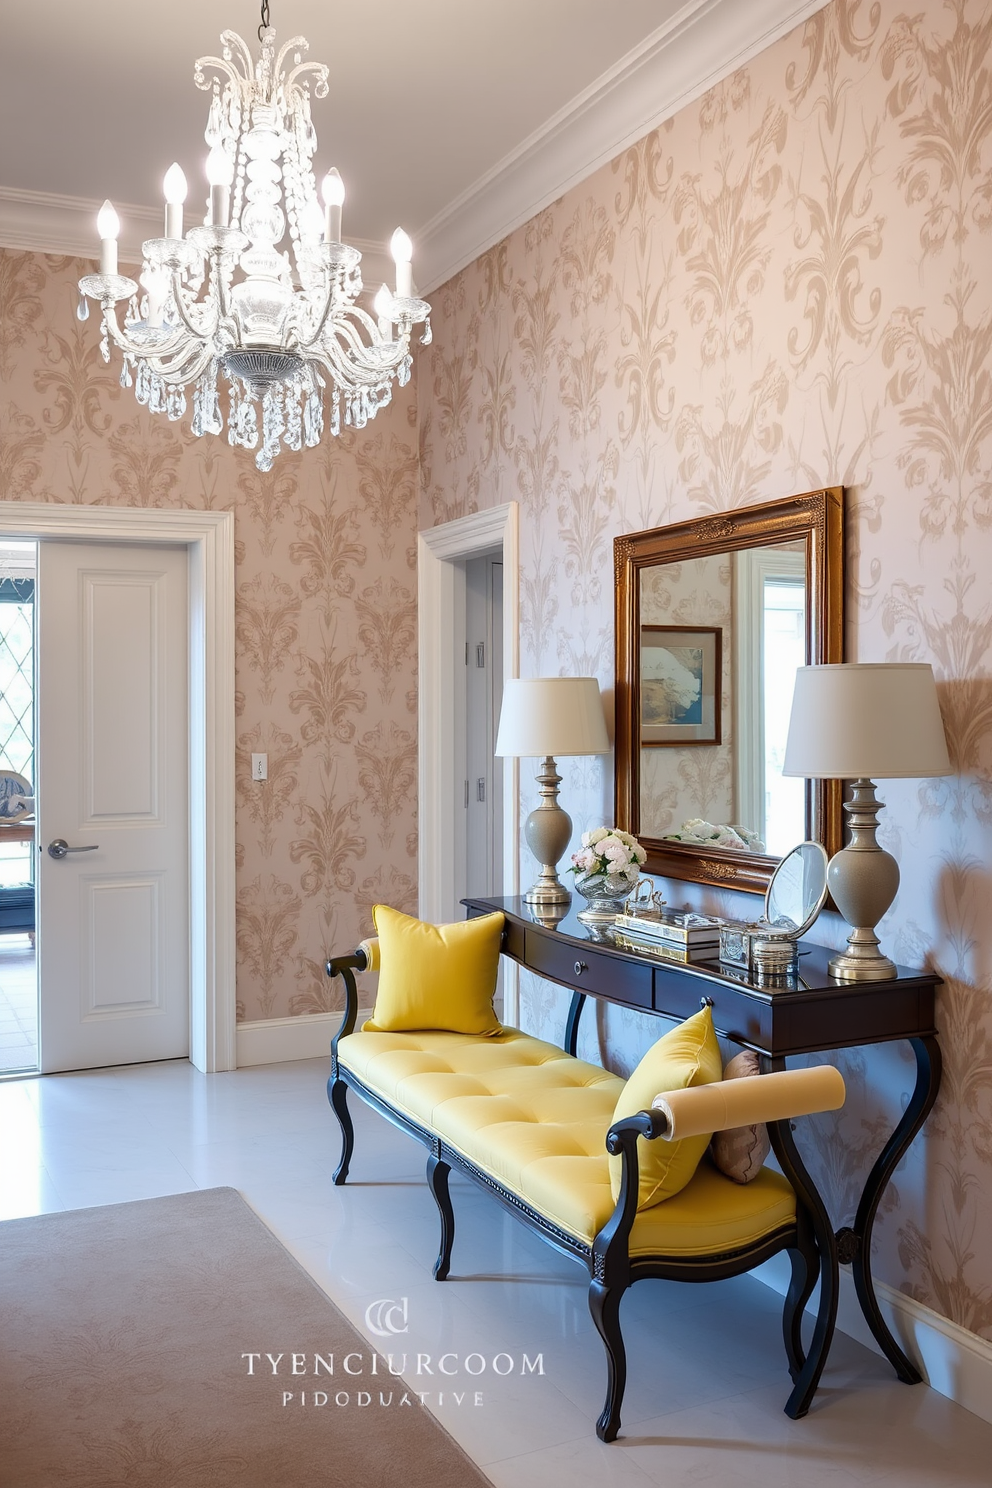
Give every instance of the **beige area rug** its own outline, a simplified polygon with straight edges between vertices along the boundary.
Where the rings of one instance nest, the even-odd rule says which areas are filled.
[[[430,1414],[384,1367],[372,1378],[372,1350],[233,1190],[224,1188],[0,1223],[0,1482],[7,1488],[281,1488],[476,1488],[487,1480]],[[347,1353],[361,1355],[362,1374],[345,1375],[342,1361]],[[334,1366],[334,1375],[311,1375],[315,1353]],[[307,1375],[292,1377],[293,1354],[301,1356]],[[275,1377],[266,1355],[284,1354]]]

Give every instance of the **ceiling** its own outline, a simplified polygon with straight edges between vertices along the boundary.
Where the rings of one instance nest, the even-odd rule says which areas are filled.
[[[679,107],[824,4],[824,0],[505,0],[365,0],[361,5],[309,0],[270,0],[270,19],[280,43],[296,33],[308,37],[311,59],[330,65],[330,96],[314,103],[318,176],[336,164],[347,186],[343,235],[374,257],[400,222],[415,238],[417,281],[426,292]],[[193,59],[217,52],[222,29],[238,30],[254,47],[260,9],[253,0],[35,0],[5,10],[0,51],[0,244],[63,251],[96,251],[93,211],[108,196],[124,218],[122,257],[157,230],[164,170],[177,158],[191,181],[190,201],[207,192],[202,173],[207,97],[192,84]]]

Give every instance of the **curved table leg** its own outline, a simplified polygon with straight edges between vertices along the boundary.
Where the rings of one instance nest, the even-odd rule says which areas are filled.
[[[871,1240],[874,1221],[882,1192],[933,1106],[939,1089],[942,1065],[941,1055],[935,1034],[910,1039],[917,1061],[917,1080],[912,1096],[902,1117],[872,1169],[865,1184],[853,1228],[841,1229],[837,1237],[843,1259],[851,1261],[856,1290],[863,1314],[875,1338],[903,1383],[919,1383],[922,1377],[918,1369],[907,1357],[891,1333],[879,1309],[871,1274]]]

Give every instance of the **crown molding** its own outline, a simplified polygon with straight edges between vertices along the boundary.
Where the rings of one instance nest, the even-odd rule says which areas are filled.
[[[822,8],[828,0],[691,0],[665,25],[657,30],[427,223],[416,235],[416,270],[426,295],[612,159]]]
[[[92,199],[10,188],[0,185],[0,247],[57,255],[67,255],[95,261],[100,254],[95,217],[102,203]],[[118,246],[120,263],[138,267],[141,262],[141,242],[162,231],[162,211],[136,205],[115,203],[123,226]]]
[[[429,293],[566,192],[823,7],[828,0],[688,0],[681,10],[464,191],[416,233],[415,270],[420,293]],[[66,254],[92,260],[97,256],[95,217],[100,205],[96,200],[0,187],[0,246],[43,253]],[[122,223],[119,254],[122,265],[140,265],[142,240],[162,233],[161,209],[116,203]],[[363,279],[371,291],[381,281],[392,282],[393,264],[382,243],[350,240],[363,254]]]
[[[95,221],[101,202],[91,199],[9,188],[0,185],[0,248],[76,257],[95,262],[100,254]],[[119,241],[119,260],[122,266],[140,267],[142,260],[141,245],[146,239],[161,235],[163,228],[162,209],[115,203],[122,225]],[[369,289],[374,291],[380,282],[392,282],[396,270],[391,257],[382,244],[373,241],[349,240],[362,254],[363,277]]]

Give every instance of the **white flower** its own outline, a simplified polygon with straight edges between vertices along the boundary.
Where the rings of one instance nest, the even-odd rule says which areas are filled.
[[[572,872],[584,874],[621,876],[631,883],[636,881],[640,865],[646,861],[646,853],[634,837],[623,831],[602,826],[581,834],[581,850],[572,855]]]

